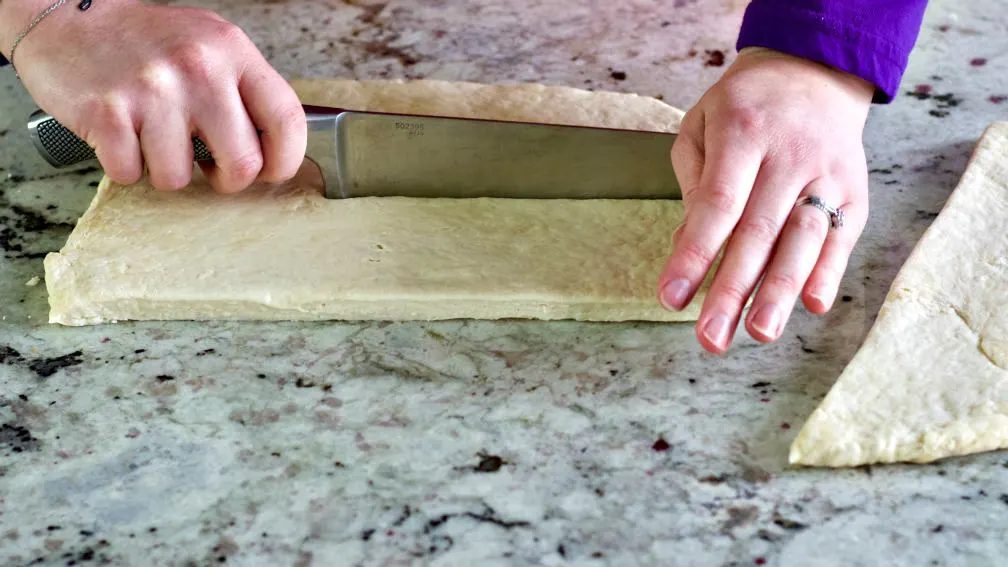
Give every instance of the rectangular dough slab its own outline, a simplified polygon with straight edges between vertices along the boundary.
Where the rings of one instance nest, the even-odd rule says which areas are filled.
[[[801,430],[791,447],[790,462],[803,465],[839,467],[879,463],[911,462],[922,463],[953,456],[1008,448],[1008,301],[1008,122],[991,125],[981,138],[958,185],[898,273],[865,342]]]
[[[130,320],[323,320],[406,320],[531,318],[542,319],[681,321],[696,320],[706,285],[691,308],[679,313],[663,310],[656,301],[657,278],[671,249],[671,236],[683,219],[681,201],[566,201],[483,199],[467,200],[384,198],[329,200],[322,197],[317,173],[307,165],[296,180],[282,186],[257,186],[233,196],[216,195],[200,177],[181,192],[158,192],[144,182],[125,187],[103,180],[94,199],[60,252],[48,255],[44,261],[52,324],[83,325]],[[533,85],[484,85],[430,81],[403,82],[311,81],[294,84],[304,103],[350,108],[671,131],[677,131],[682,112],[648,97]]]

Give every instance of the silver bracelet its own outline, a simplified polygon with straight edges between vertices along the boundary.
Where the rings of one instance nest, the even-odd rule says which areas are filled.
[[[18,46],[21,42],[40,22],[54,11],[64,4],[68,0],[56,0],[47,8],[37,15],[19,35],[15,39],[8,58],[15,75],[20,79],[20,76],[14,63],[14,56]]]

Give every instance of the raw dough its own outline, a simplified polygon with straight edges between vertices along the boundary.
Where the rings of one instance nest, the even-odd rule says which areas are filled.
[[[181,319],[291,320],[296,319],[403,319],[508,318],[683,321],[696,319],[707,284],[689,309],[680,313],[663,310],[656,301],[657,278],[670,251],[672,234],[683,218],[681,201],[617,201],[469,200],[378,198],[328,201],[321,196],[317,171],[306,165],[296,181],[280,187],[257,186],[233,196],[216,195],[201,178],[181,192],[157,192],[145,183],[124,187],[103,179],[95,198],[60,252],[48,255],[44,263],[53,324],[83,325],[124,320]],[[294,84],[304,103],[396,112],[410,112],[670,131],[677,130],[682,112],[649,97],[533,85],[484,85],[430,81],[409,82],[305,81]]]
[[[790,451],[791,463],[837,467],[875,463],[920,462],[1008,447],[1008,287],[1008,123],[995,123],[984,133],[961,180],[941,212],[923,236],[893,282],[878,317],[860,349],[798,435]]]

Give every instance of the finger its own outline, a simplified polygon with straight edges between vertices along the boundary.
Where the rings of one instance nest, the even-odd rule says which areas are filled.
[[[263,159],[259,138],[236,88],[229,89],[223,88],[194,111],[198,133],[213,157],[213,164],[200,164],[214,189],[223,193],[235,193],[248,187],[258,177],[263,165]]]
[[[659,280],[661,304],[670,309],[683,309],[690,301],[712,265],[719,251],[739,220],[757,175],[761,159],[760,152],[749,140],[737,133],[714,130],[705,132],[705,154],[702,174],[695,188],[684,186],[682,191],[691,195],[681,233]]]
[[[704,161],[703,142],[704,137],[703,130],[705,121],[702,110],[692,110],[684,116],[671,151],[672,164],[678,182],[683,191],[683,200],[688,207],[690,192],[694,192],[699,183],[702,173]]]
[[[685,115],[682,121],[671,152],[671,156],[674,170],[679,185],[683,192],[682,197],[684,207],[688,207],[689,199],[686,188],[694,188],[698,186],[703,166],[703,116],[701,110],[692,110]],[[677,246],[685,226],[682,222],[672,234],[673,249]],[[657,294],[660,303],[665,303],[662,297],[663,289],[662,283],[664,280],[660,278],[658,284]]]
[[[868,213],[868,205],[866,201],[843,205],[844,221],[843,226],[829,231],[819,258],[803,290],[803,303],[809,311],[820,315],[826,313],[832,306],[835,299],[852,251],[864,228]]]
[[[745,306],[765,271],[789,212],[807,179],[795,175],[794,171],[778,164],[768,163],[760,171],[748,205],[731,236],[704,302],[697,324],[697,337],[704,348],[713,353],[722,353],[729,347]]]
[[[100,133],[96,134],[95,154],[105,173],[112,181],[124,185],[136,183],[143,175],[143,159],[137,133],[130,128],[115,128],[110,125],[101,127]]]
[[[159,108],[155,108],[146,115],[140,127],[140,145],[149,180],[155,188],[165,190],[178,190],[188,185],[191,181],[193,169],[193,153],[190,129],[184,115],[178,111],[179,105],[165,104]]]
[[[95,150],[95,154],[105,173],[113,182],[126,185],[137,182],[143,174],[143,160],[138,135],[131,121],[125,105],[106,101],[90,112],[88,120],[92,126],[86,133],[85,138],[89,145]]]
[[[304,161],[307,143],[307,123],[304,110],[296,94],[287,82],[263,60],[261,64],[243,73],[239,85],[239,91],[249,115],[256,126],[260,131],[263,165],[259,175],[260,180],[268,182],[286,181],[295,175]]]
[[[704,119],[701,111],[697,110],[687,113],[683,119],[671,151],[671,155],[674,171],[678,182],[683,191],[682,197],[684,206],[688,207],[689,196],[684,188],[694,188],[698,186],[703,166],[703,127]],[[684,224],[680,224],[673,233],[672,238],[673,247],[677,244],[683,232]],[[659,296],[662,289],[659,285]]]
[[[746,328],[751,336],[760,342],[770,342],[777,339],[793,310],[796,301],[820,256],[829,228],[829,215],[811,205],[802,205],[792,209],[779,238],[771,260],[747,315]],[[839,194],[839,190],[828,186],[821,178],[809,184],[799,197],[817,195],[829,202],[840,202],[839,198],[832,197]]]

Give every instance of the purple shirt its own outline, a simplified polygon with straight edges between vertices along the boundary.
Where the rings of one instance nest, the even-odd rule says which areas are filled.
[[[918,36],[927,0],[753,0],[747,7],[736,46],[739,50],[751,46],[765,47],[822,63],[862,78],[876,86],[873,102],[888,103],[895,97],[910,53]],[[8,62],[0,55],[0,67]]]
[[[752,46],[764,47],[823,63],[864,79],[876,87],[874,102],[888,103],[895,97],[911,51],[919,33],[927,0],[753,0],[747,7],[736,46],[739,50]]]

